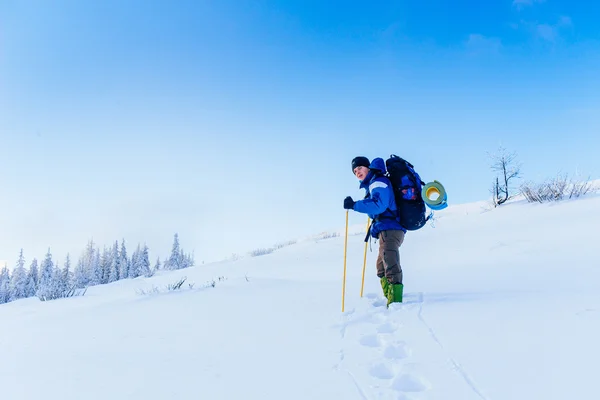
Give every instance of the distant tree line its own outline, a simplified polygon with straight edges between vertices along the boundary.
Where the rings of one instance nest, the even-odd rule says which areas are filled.
[[[151,277],[159,270],[175,270],[190,267],[195,264],[193,255],[187,254],[180,247],[178,234],[175,234],[170,256],[162,264],[159,257],[151,267],[148,245],[139,245],[129,258],[124,238],[119,246],[118,240],[111,246],[105,246],[101,251],[91,239],[73,268],[68,253],[62,267],[55,262],[49,249],[40,265],[34,257],[26,270],[26,262],[22,248],[15,267],[11,272],[6,264],[0,271],[0,304],[16,300],[35,296],[44,301],[60,298],[82,295],[89,286],[106,284],[125,279],[133,279],[141,276]]]

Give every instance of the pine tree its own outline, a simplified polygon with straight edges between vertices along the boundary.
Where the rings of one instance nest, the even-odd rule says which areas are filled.
[[[188,266],[188,261],[184,253],[183,249],[180,249],[180,253],[179,257],[180,263],[180,268],[187,268]]]
[[[188,268],[194,266],[194,261],[193,257],[188,254],[185,254],[183,250],[181,250],[180,253],[179,259],[181,264],[181,268]]]
[[[15,300],[28,297],[28,278],[27,273],[25,269],[25,260],[23,254],[23,249],[21,249],[19,257],[17,264],[15,268],[12,272],[11,283],[11,298]]]
[[[158,257],[155,264],[153,271],[153,275],[158,271],[162,268],[161,267],[160,257]]]
[[[120,262],[118,246],[118,242],[116,240],[110,253],[109,271],[109,275],[108,282],[114,282],[120,279]]]
[[[140,260],[139,262],[141,250],[139,243],[136,249],[132,255],[130,267],[129,272],[129,278],[136,278],[141,275],[140,270]]]
[[[83,259],[83,263],[86,277],[90,286],[95,284],[94,280],[95,272],[93,269],[94,249],[94,244],[93,240],[89,240],[87,245],[84,251]]]
[[[94,263],[95,253],[94,244],[93,240],[90,240],[87,245],[85,250],[81,255],[75,268],[74,275],[74,282],[77,288],[83,288],[92,285],[96,284],[96,272],[94,267]]]
[[[95,250],[93,260],[93,266],[92,268],[94,272],[95,280],[98,284],[102,284],[103,276],[103,272],[101,262],[100,248],[96,249]]]
[[[48,298],[51,299],[55,299],[59,298],[64,297],[68,290],[68,284],[65,279],[64,270],[61,270],[57,263],[53,269],[52,282],[52,286],[51,284],[52,289],[50,294]]]
[[[54,292],[54,282],[53,278],[54,272],[54,264],[52,260],[52,256],[49,248],[46,257],[42,263],[40,270],[39,286],[36,295],[42,300],[51,299]]]
[[[9,272],[8,267],[5,265],[0,272],[0,304],[7,303],[11,301],[11,290],[10,288],[11,284],[11,280]]]
[[[166,264],[167,269],[171,270],[175,270],[180,269],[183,267],[182,263],[180,246],[179,241],[178,233],[174,233],[174,240],[171,254]]]
[[[109,280],[109,274],[111,266],[111,253],[108,247],[105,246],[103,250],[102,254],[100,258],[99,267],[101,274],[101,284],[106,284]]]
[[[27,297],[31,297],[35,296],[39,286],[39,277],[38,262],[36,258],[34,258],[31,263],[28,273],[27,293]]]
[[[74,285],[78,288],[84,288],[88,285],[89,281],[86,270],[83,256],[79,258],[79,259],[74,271]]]
[[[129,272],[130,267],[130,263],[128,259],[126,247],[124,239],[123,239],[121,244],[120,259],[119,263],[120,271],[120,279],[125,279],[130,277]]]
[[[72,271],[71,270],[71,265],[70,256],[71,255],[67,254],[63,270],[63,279],[67,287],[71,287],[73,284],[74,279],[74,275]]]
[[[88,268],[90,280],[90,285],[97,285],[102,284],[102,271],[100,259],[100,250],[95,248],[93,241],[91,241],[86,253],[86,262],[88,262]]]
[[[139,258],[138,262],[138,266],[140,275],[142,275],[146,277],[150,277],[153,275],[153,271],[151,269],[151,264],[149,258],[149,250],[147,245],[145,244],[141,252],[138,257]]]
[[[164,269],[174,270],[191,267],[195,264],[193,256],[187,255],[180,246],[178,233],[175,233],[174,240],[171,253],[169,258],[165,261],[164,265]]]

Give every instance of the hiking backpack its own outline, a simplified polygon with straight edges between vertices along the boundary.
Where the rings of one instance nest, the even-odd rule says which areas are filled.
[[[421,189],[425,182],[423,182],[411,163],[393,154],[386,161],[386,167],[387,171],[386,176],[391,182],[397,207],[398,216],[401,224],[406,230],[411,231],[417,230],[423,227],[429,218],[426,217],[426,206],[421,194]]]

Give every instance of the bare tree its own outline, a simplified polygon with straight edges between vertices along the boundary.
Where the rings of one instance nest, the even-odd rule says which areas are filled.
[[[517,156],[515,152],[509,152],[503,147],[501,145],[495,154],[488,154],[492,162],[491,168],[497,175],[491,190],[493,197],[494,205],[498,206],[504,203],[513,197],[515,190],[513,190],[512,183],[514,180],[521,177],[521,163],[517,161]]]
[[[499,184],[499,180],[497,176],[496,179],[492,184],[489,191],[492,195],[492,203],[494,207],[498,207],[498,199],[500,199],[503,194],[503,192]]]

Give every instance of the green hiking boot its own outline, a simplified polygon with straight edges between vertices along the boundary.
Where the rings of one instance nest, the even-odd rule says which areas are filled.
[[[391,284],[389,286],[387,298],[388,300],[388,308],[391,303],[402,303],[403,293],[403,284]]]
[[[380,282],[383,290],[384,297],[388,298],[389,289],[390,285],[389,282],[385,276],[380,278]]]

